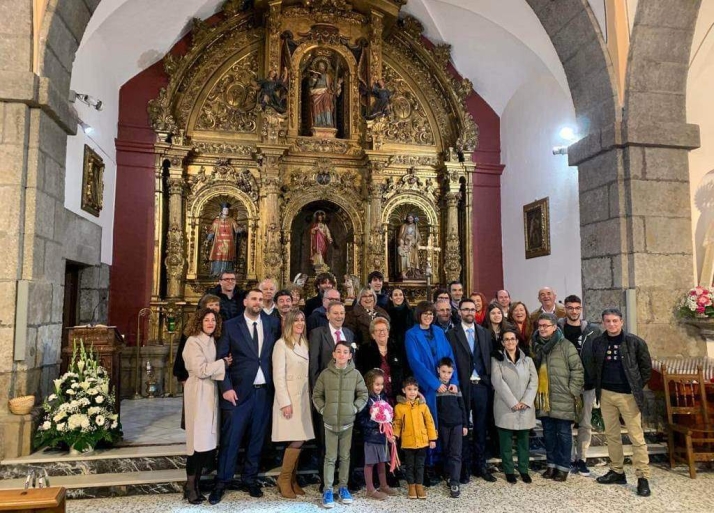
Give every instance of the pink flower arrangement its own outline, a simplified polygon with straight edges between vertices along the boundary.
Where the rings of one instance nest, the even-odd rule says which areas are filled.
[[[385,401],[381,400],[374,402],[370,409],[370,419],[378,424],[391,423],[394,416],[394,412],[391,406]]]
[[[714,292],[708,288],[698,286],[691,289],[684,297],[679,306],[679,312],[682,317],[714,317]]]

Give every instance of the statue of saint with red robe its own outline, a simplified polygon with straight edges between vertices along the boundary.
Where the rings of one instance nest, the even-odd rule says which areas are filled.
[[[236,253],[236,235],[245,231],[229,213],[230,205],[226,203],[221,205],[221,212],[212,223],[206,242],[212,244],[209,256],[209,261],[211,265],[211,276],[219,277],[222,272],[233,272],[235,269]]]

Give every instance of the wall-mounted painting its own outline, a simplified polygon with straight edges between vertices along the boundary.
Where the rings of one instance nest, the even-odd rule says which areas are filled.
[[[551,251],[550,244],[549,197],[547,197],[528,204],[523,207],[525,247],[525,258],[528,259],[543,256],[550,255]]]
[[[98,217],[103,207],[103,175],[105,166],[102,159],[92,148],[85,144],[84,149],[83,177],[82,184],[81,207],[86,212]]]

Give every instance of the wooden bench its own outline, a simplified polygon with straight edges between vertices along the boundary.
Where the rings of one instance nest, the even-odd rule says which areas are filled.
[[[16,511],[40,513],[65,513],[65,488],[61,487],[49,487],[47,488],[33,488],[25,490],[18,489],[14,490],[0,490],[0,511]]]

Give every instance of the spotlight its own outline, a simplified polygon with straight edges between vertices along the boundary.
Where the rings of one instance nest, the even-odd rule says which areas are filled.
[[[573,128],[567,126],[562,128],[559,132],[559,136],[564,140],[572,143],[578,140],[578,137],[575,132]]]
[[[70,90],[70,94],[69,101],[73,103],[78,100],[95,109],[100,112],[103,108],[103,103],[102,101],[87,94],[80,93]]]

